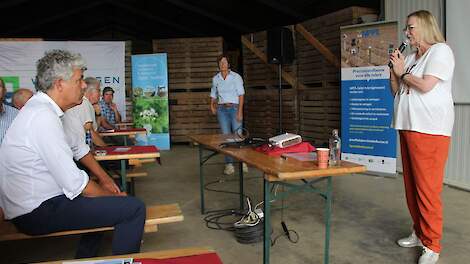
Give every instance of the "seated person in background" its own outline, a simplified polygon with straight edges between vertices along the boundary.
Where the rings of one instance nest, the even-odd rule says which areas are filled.
[[[76,106],[81,109],[82,114],[82,120],[85,127],[85,131],[90,131],[92,136],[93,143],[98,146],[107,146],[107,145],[97,131],[98,127],[98,122],[97,122],[95,110],[93,105],[97,104],[99,100],[100,96],[100,81],[93,77],[88,77],[84,80],[87,85],[87,88],[84,96],[83,101],[80,107]]]
[[[18,113],[18,110],[13,107],[10,106],[3,103],[7,91],[3,80],[1,78],[0,80],[0,146],[2,143],[2,141],[7,130],[11,124]]]
[[[33,92],[30,90],[25,88],[21,88],[14,92],[12,99],[12,104],[16,109],[20,110],[33,95]]]
[[[73,157],[79,158],[78,151],[73,152],[67,142],[61,118],[66,110],[81,103],[86,85],[83,79],[83,72],[86,68],[81,55],[62,50],[47,51],[37,64],[36,88],[38,92],[32,97],[14,120],[6,134],[3,143],[0,147],[0,206],[3,210],[6,218],[14,224],[20,232],[30,235],[39,235],[62,231],[113,226],[114,230],[112,249],[112,254],[126,254],[139,252],[145,221],[145,206],[138,198],[125,196],[125,193],[110,191],[108,187],[90,180],[86,172],[79,169],[73,161]],[[77,258],[96,256],[102,233],[90,233],[82,236],[76,255]],[[84,156],[81,161],[88,156],[83,150]]]
[[[113,129],[115,129],[115,124],[121,122],[121,116],[117,109],[117,105],[113,101],[114,91],[110,86],[103,88],[102,96],[102,100],[99,101],[100,112],[102,117],[100,126],[99,131],[103,131]]]

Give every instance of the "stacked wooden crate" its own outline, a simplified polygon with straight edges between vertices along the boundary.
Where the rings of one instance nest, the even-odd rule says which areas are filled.
[[[341,111],[340,84],[340,70],[326,60],[324,56],[310,44],[306,40],[300,33],[296,33],[297,76],[299,81],[304,84],[304,89],[299,89],[298,91],[300,126],[299,132],[305,138],[311,141],[316,145],[322,145],[326,144],[331,133],[331,129],[340,128]],[[341,58],[341,44],[340,27],[348,25],[358,24],[361,15],[377,13],[374,9],[357,7],[350,7],[322,16],[301,23],[301,25],[331,51],[337,58]]]
[[[246,92],[245,101],[245,126],[251,135],[259,137],[269,137],[279,133],[279,77],[277,65],[269,65],[264,62],[254,52],[244,45],[242,50],[243,54],[244,84]],[[292,132],[296,133],[298,129],[298,113],[296,105],[296,98],[295,89],[288,83],[284,80],[281,81],[282,93],[282,130],[285,132]],[[241,36],[248,40],[260,51],[266,55],[267,45],[267,31],[262,31]],[[291,74],[295,75],[295,61],[292,65],[283,65],[282,70]]]
[[[216,117],[210,113],[209,103],[210,101],[209,95],[213,76],[217,73],[218,69],[217,60],[217,56],[223,53],[223,39],[220,37],[213,37],[209,38],[190,38],[168,39],[153,40],[153,49],[155,53],[167,53],[168,59],[168,70],[170,109],[170,135],[172,142],[188,142],[189,140],[186,135],[193,134],[205,134],[218,133],[219,131]]]
[[[133,106],[132,99],[133,101],[132,94],[132,66],[131,62],[132,50],[132,41],[126,41],[125,44],[125,93],[126,101],[125,99],[126,118],[125,122],[133,122]]]

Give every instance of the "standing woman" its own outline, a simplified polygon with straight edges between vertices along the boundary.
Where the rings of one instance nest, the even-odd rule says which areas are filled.
[[[397,49],[391,56],[393,66],[391,74],[391,87],[395,96],[394,103],[394,119],[393,126],[399,130],[403,168],[403,174],[407,203],[413,222],[413,231],[410,236],[396,241],[402,247],[409,247],[422,246],[423,250],[418,264],[437,263],[441,249],[440,241],[442,237],[443,221],[441,193],[443,185],[444,170],[454,121],[454,105],[451,92],[451,88],[454,66],[454,58],[452,50],[446,43],[434,17],[429,11],[422,10],[408,14],[405,33],[415,51],[404,58]]]
[[[235,72],[230,70],[230,66],[227,55],[222,54],[217,59],[219,70],[220,72],[215,75],[212,80],[211,94],[210,95],[211,99],[210,108],[212,113],[217,116],[219,124],[223,134],[228,134],[235,133],[242,128],[244,96],[244,92],[243,81],[240,75]],[[224,174],[229,175],[234,173],[233,159],[226,156]],[[246,164],[243,164],[243,169],[246,173],[247,169]]]

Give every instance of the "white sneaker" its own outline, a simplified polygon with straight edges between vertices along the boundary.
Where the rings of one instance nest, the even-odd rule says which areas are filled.
[[[226,166],[225,167],[223,173],[226,175],[230,175],[234,174],[234,170],[235,172],[233,164],[229,163],[224,165]]]
[[[439,258],[439,254],[424,246],[423,245],[423,249],[422,254],[419,259],[418,264],[436,264]]]
[[[408,248],[412,247],[423,246],[422,242],[421,241],[417,236],[414,230],[408,237],[400,239],[397,242],[398,245],[402,247]]]
[[[248,173],[248,167],[246,163],[242,163],[242,168],[244,173]]]

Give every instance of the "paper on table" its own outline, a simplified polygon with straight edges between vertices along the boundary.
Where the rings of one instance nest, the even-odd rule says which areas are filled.
[[[115,259],[105,259],[99,260],[81,261],[67,261],[61,262],[64,264],[132,264],[133,262],[133,258],[120,258],[122,259],[117,258]]]
[[[286,159],[288,158],[292,158],[301,161],[313,161],[317,160],[317,157],[316,152],[299,152],[295,153],[285,153],[280,156]]]
[[[116,147],[114,150],[114,152],[126,152],[130,150],[132,148],[128,147]]]

